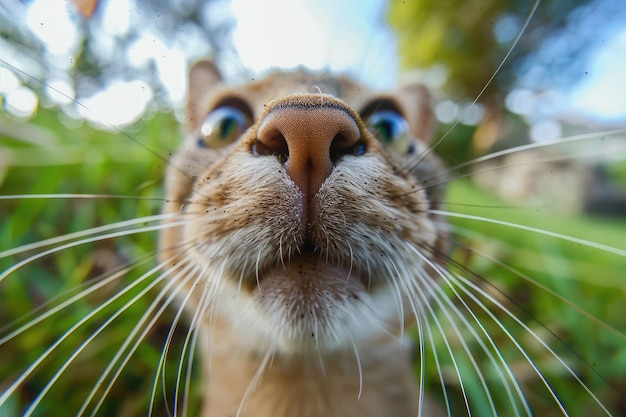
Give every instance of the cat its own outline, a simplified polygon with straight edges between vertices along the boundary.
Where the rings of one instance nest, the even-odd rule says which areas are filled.
[[[624,251],[617,242],[608,244],[552,232],[550,212],[539,205],[539,224],[521,207],[523,224],[517,226],[500,219],[514,210],[504,204],[475,207],[467,197],[479,191],[463,183],[464,163],[445,168],[433,151],[436,147],[429,94],[421,85],[408,83],[395,92],[377,93],[345,79],[306,72],[281,73],[240,88],[224,86],[214,65],[202,61],[191,72],[186,139],[172,158],[165,158],[171,137],[157,124],[158,139],[133,135],[157,155],[139,148],[143,161],[125,169],[138,172],[168,168],[164,198],[145,198],[147,185],[134,187],[101,217],[86,220],[97,227],[70,235],[55,231],[80,219],[114,198],[108,184],[123,181],[128,172],[109,168],[102,174],[93,159],[81,165],[103,194],[78,196],[47,182],[45,168],[37,169],[31,192],[54,191],[38,200],[22,194],[28,174],[8,172],[4,193],[12,222],[3,229],[4,241],[34,241],[33,247],[13,244],[1,253],[8,261],[0,280],[4,304],[0,350],[5,361],[0,408],[4,414],[67,415],[97,412],[103,415],[200,413],[199,404],[187,400],[196,389],[206,413],[224,404],[226,415],[259,415],[265,406],[269,415],[351,415],[416,415],[419,404],[427,404],[422,413],[493,415],[543,415],[548,408],[565,415],[620,415],[619,391],[624,389],[620,356],[624,341],[619,304],[609,297],[605,316],[587,312],[585,289],[592,288],[597,298],[624,287],[620,282],[592,284],[557,281],[564,271],[574,278],[578,267],[589,277],[624,266]],[[318,150],[302,149],[285,137],[294,117],[316,126],[321,118],[336,130],[316,133],[315,143],[324,143],[330,153],[321,161]],[[565,139],[565,143],[590,143],[611,150],[614,143],[602,133]],[[598,337],[603,357],[586,356],[579,339]],[[302,287],[283,286],[300,267],[311,270]],[[533,240],[542,235],[539,254],[517,246],[519,236]],[[559,254],[580,246],[582,251],[570,256],[593,257],[594,266]],[[4,312],[23,310],[32,314],[15,323]],[[201,243],[219,239],[220,245],[192,248],[189,235]],[[280,309],[297,291],[306,301]],[[530,262],[520,266],[512,254],[526,251]],[[506,236],[507,226],[524,228],[522,235]],[[477,159],[471,176],[485,168],[483,159]],[[325,309],[344,318],[332,325]],[[123,155],[131,145],[125,141],[113,153]],[[62,398],[71,393],[65,403],[48,400],[56,393]],[[460,188],[444,195],[443,187],[457,183]],[[272,392],[272,383],[283,378],[279,393]],[[562,143],[535,147],[562,150]],[[33,226],[40,229],[33,238],[25,237]],[[321,280],[333,291],[314,288]],[[69,201],[71,207],[55,205],[56,199]],[[508,151],[518,156],[527,152],[522,148]],[[302,386],[302,374],[315,383]],[[254,359],[241,353],[264,352]],[[246,342],[223,343],[234,336]],[[58,155],[71,158],[71,147]],[[157,250],[155,230],[162,236]],[[42,330],[54,326],[53,337]],[[273,328],[271,313],[280,317]],[[552,156],[537,159],[547,165]]]

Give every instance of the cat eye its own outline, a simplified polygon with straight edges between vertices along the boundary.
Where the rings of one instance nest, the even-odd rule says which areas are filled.
[[[220,148],[229,145],[239,138],[251,124],[249,117],[241,110],[235,107],[228,106],[224,106],[218,108],[210,113],[203,122],[200,128],[201,137],[199,138],[198,143],[201,147],[216,148]]]
[[[399,153],[403,154],[410,153],[411,149],[409,137],[409,127],[405,118],[394,110],[380,110],[371,114],[367,119],[367,126],[383,145]]]

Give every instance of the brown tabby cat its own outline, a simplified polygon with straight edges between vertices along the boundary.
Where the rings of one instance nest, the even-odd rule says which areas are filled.
[[[396,94],[376,95],[347,80],[299,72],[273,75],[258,83],[232,88],[221,86],[219,74],[210,63],[198,63],[191,72],[188,134],[185,143],[172,160],[166,180],[167,200],[165,211],[178,226],[165,229],[160,240],[161,254],[176,280],[185,280],[191,310],[198,313],[205,373],[205,416],[354,416],[417,415],[420,398],[402,333],[425,303],[441,272],[437,260],[446,254],[447,229],[441,216],[436,215],[442,196],[440,186],[425,186],[441,165],[427,146],[433,126],[428,92],[419,84],[406,85]]]

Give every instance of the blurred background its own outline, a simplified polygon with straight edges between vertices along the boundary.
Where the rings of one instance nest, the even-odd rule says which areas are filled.
[[[400,72],[419,70],[424,81],[439,94],[438,120],[446,123],[457,119],[468,125],[500,117],[503,110],[518,116],[531,127],[531,137],[536,140],[556,139],[566,123],[592,123],[606,126],[626,123],[626,11],[621,0],[545,0],[534,10],[533,2],[516,0],[451,1],[444,4],[435,0],[393,1],[268,0],[261,3],[253,0],[143,0],[3,0],[0,4],[0,92],[6,112],[25,119],[36,112],[38,106],[59,106],[71,117],[84,117],[95,123],[123,126],[135,121],[147,111],[181,107],[185,94],[185,80],[189,62],[212,56],[230,80],[241,81],[272,67],[288,68],[300,65],[346,73],[378,89],[393,86]],[[509,51],[530,16],[531,22],[508,58]],[[483,94],[479,95],[502,62],[502,66]],[[478,104],[469,111],[465,108],[478,97]]]
[[[151,0],[1,0],[0,5],[0,96],[3,112],[13,120],[26,121],[42,109],[57,108],[60,123],[72,129],[86,122],[100,130],[122,129],[162,112],[172,112],[176,120],[182,120],[186,90],[186,76],[190,63],[210,56],[218,65],[229,82],[248,81],[273,68],[307,67],[345,74],[376,89],[391,89],[407,73],[428,85],[436,98],[435,114],[442,127],[439,136],[446,138],[437,150],[452,165],[492,151],[533,142],[547,142],[585,132],[598,132],[626,126],[626,11],[621,0],[547,0],[535,3],[524,0],[493,0],[440,2],[435,0],[392,1],[268,0]],[[626,177],[622,154],[605,154],[592,162],[593,166],[576,185],[578,196],[563,203],[577,211],[584,206],[602,207],[603,202],[587,201],[582,189],[592,178],[608,190],[617,207],[611,212],[626,212],[626,200],[617,189]],[[483,185],[495,189],[508,188],[507,184],[493,184],[492,178],[483,177]],[[6,122],[6,136],[20,136]],[[526,196],[526,189],[510,191],[511,196]]]

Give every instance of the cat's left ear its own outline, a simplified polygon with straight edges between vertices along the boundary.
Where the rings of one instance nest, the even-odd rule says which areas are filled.
[[[414,80],[406,79],[401,85],[397,95],[401,103],[412,134],[427,144],[431,143],[434,133],[435,123],[432,98],[430,93],[424,85]]]
[[[188,98],[187,113],[192,125],[196,114],[199,114],[199,117],[204,118],[206,109],[207,99],[215,89],[222,84],[223,77],[213,62],[207,60],[203,60],[194,64],[190,70],[188,84]]]

